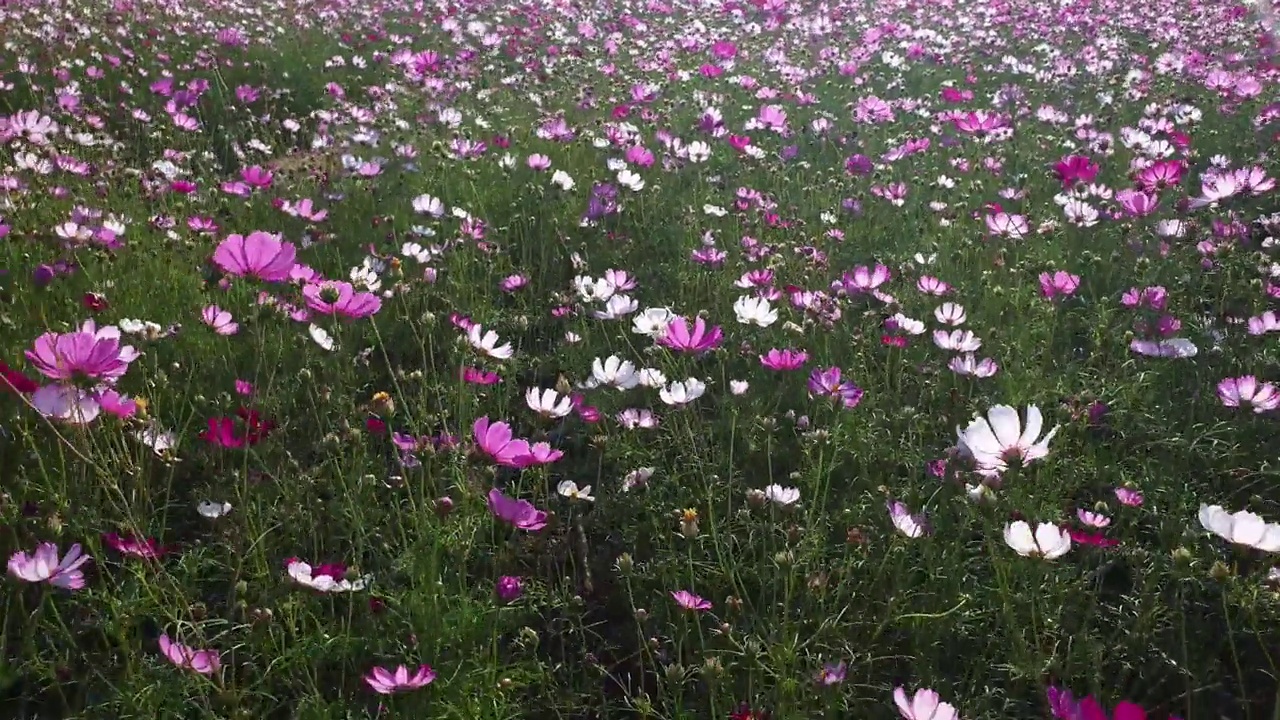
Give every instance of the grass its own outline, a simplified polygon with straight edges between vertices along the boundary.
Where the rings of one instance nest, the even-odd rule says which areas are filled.
[[[1245,330],[1275,304],[1273,191],[1243,189],[1204,208],[1187,208],[1217,167],[1277,172],[1266,101],[1277,74],[1256,45],[1254,17],[1220,2],[1063,10],[1036,3],[795,5],[777,27],[769,10],[745,4],[740,23],[716,6],[604,3],[571,17],[558,9],[489,2],[416,9],[409,3],[156,4],[135,0],[108,16],[83,3],[1,4],[0,117],[36,111],[5,144],[0,240],[0,352],[16,385],[0,395],[0,550],[7,558],[49,542],[90,554],[79,590],[7,576],[0,597],[0,716],[19,718],[724,718],[895,717],[894,688],[932,688],[965,719],[1050,717],[1049,689],[1142,705],[1150,718],[1277,720],[1280,606],[1271,553],[1209,533],[1197,517],[1203,504],[1280,520],[1275,412],[1225,406],[1220,383],[1245,375],[1278,379],[1276,335]],[[138,405],[82,424],[49,403],[59,383],[24,355],[44,332],[69,333],[88,319],[120,329],[140,354],[114,386]],[[376,280],[380,309],[365,318],[289,317],[278,303],[305,308],[302,284],[237,277],[211,259],[230,234],[277,233],[320,278]],[[1054,434],[1045,457],[985,477],[958,450],[958,431],[995,406],[1037,407]],[[721,328],[724,340],[706,353],[680,353],[595,312],[607,306],[574,283],[624,270],[636,287],[610,291]],[[932,335],[942,303],[956,303],[998,371],[987,379],[957,374]],[[675,408],[654,388],[591,387],[593,361],[613,356],[677,381],[703,380],[705,395]],[[504,468],[477,446],[471,428],[483,416],[564,454],[548,464]],[[1185,166],[1150,215],[1125,212],[1115,195],[1161,154]],[[1018,519],[1087,532],[1056,560],[1019,556],[1004,536]],[[765,328],[736,320],[742,274],[768,268],[778,318]],[[1193,358],[1147,358],[1129,346],[1171,317],[1199,351]],[[431,666],[433,683],[382,696],[365,681],[373,667]],[[545,528],[520,531],[490,511],[491,489],[547,511]],[[289,576],[290,559],[331,566],[328,582],[370,580],[355,592],[321,592]],[[835,367],[863,393],[850,408],[810,388],[810,372]],[[834,292],[832,282],[881,264],[892,273],[880,296]],[[1055,176],[1055,164],[1075,154],[1098,166],[1094,193]],[[542,418],[524,400],[532,387],[576,398],[567,417]],[[495,331],[514,356],[494,359],[467,343],[464,318]],[[161,652],[161,635],[218,657],[214,673]],[[223,187],[254,167],[275,170],[271,184],[240,196]],[[758,358],[773,348],[805,351],[801,370],[768,370]],[[632,144],[649,149],[657,162],[624,161],[645,187],[624,188],[616,167]],[[595,185],[616,190],[619,209],[585,224]],[[1126,290],[1165,287],[1164,310],[1125,307]],[[1040,275],[1061,271],[1080,278],[1067,297],[1044,298]],[[1007,127],[990,137],[964,131],[977,110],[1004,115]],[[1025,238],[993,233],[987,221],[1001,211],[1028,219]],[[1085,228],[1063,209],[1068,191],[1104,215]],[[239,332],[220,336],[201,317],[211,304],[231,313]],[[786,111],[785,133],[748,123],[768,104]],[[632,430],[617,418],[628,409],[652,409],[659,426]],[[91,232],[115,218],[118,246],[64,225],[72,218]],[[315,222],[280,209],[304,198],[328,214]],[[924,516],[920,533],[885,509],[892,500]],[[671,594],[684,589],[711,603],[705,611],[682,609]],[[575,135],[560,141],[539,130],[559,116]],[[910,25],[917,35],[874,39],[887,22]],[[59,125],[42,145],[29,129],[43,116]],[[1111,526],[1090,532],[1076,511],[1103,513]],[[887,323],[897,312],[924,323],[924,335]],[[487,143],[475,159],[458,157],[458,138]],[[787,288],[827,293],[806,311]],[[715,40],[735,44],[734,64],[713,58]],[[922,137],[929,146],[894,160],[884,155]],[[872,97],[893,103],[893,119],[874,120]],[[592,501],[566,498],[563,482],[591,488]],[[480,385],[463,368],[494,372],[501,382]],[[925,277],[949,284],[945,297],[924,293]],[[441,218],[419,211],[427,194],[442,202]],[[240,446],[214,441],[223,417]],[[702,122],[708,107],[723,114],[722,132]],[[705,163],[688,158],[692,141],[708,143]],[[1116,489],[1140,491],[1142,504],[1121,504]],[[881,197],[896,182],[907,188],[901,204]],[[19,393],[21,375],[46,389]],[[81,375],[65,384],[101,392]]]

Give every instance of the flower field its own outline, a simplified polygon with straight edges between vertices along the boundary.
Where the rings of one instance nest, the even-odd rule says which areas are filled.
[[[1275,720],[1280,717],[1280,176],[1280,52],[1270,8],[1215,0],[886,0],[374,0],[114,0],[0,0],[0,552],[0,718],[534,719]]]

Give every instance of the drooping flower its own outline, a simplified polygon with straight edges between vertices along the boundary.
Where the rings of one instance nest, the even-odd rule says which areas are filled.
[[[225,272],[235,276],[254,277],[265,282],[284,282],[289,280],[289,274],[296,263],[296,247],[292,244],[281,240],[279,236],[256,230],[247,236],[236,234],[230,235],[220,243],[213,255],[213,262]]]
[[[408,668],[404,665],[400,665],[393,672],[379,666],[373,667],[369,673],[364,677],[365,682],[377,693],[387,695],[419,689],[432,683],[438,675],[429,665],[423,664],[418,667],[416,671],[411,674]]]
[[[205,675],[212,675],[220,669],[220,658],[217,650],[207,649],[197,649],[173,641],[168,634],[162,634],[159,639],[159,646],[163,655],[175,666]]]
[[[539,510],[530,503],[522,499],[517,500],[506,496],[495,487],[488,493],[488,506],[495,517],[514,526],[519,529],[529,531],[536,531],[544,528],[549,520],[546,512]]]
[[[913,514],[907,506],[900,501],[888,501],[886,505],[893,525],[901,534],[909,538],[919,538],[929,533],[928,521],[922,513]]]
[[[986,417],[976,416],[966,429],[957,428],[957,448],[962,455],[972,460],[978,473],[993,478],[1008,469],[1011,460],[1027,464],[1047,456],[1049,443],[1058,430],[1057,425],[1043,437],[1039,438],[1043,425],[1043,418],[1037,406],[1027,406],[1025,428],[1021,424],[1017,410],[1007,405],[996,405],[989,409]]]
[[[239,326],[233,319],[231,313],[215,305],[209,305],[202,310],[201,317],[202,321],[219,335],[229,336],[238,332]]]
[[[83,555],[80,544],[73,544],[60,561],[57,544],[46,542],[38,545],[34,553],[29,555],[24,551],[15,552],[9,559],[7,567],[10,575],[20,580],[31,583],[47,583],[56,587],[71,590],[81,589],[86,585],[81,567],[92,558],[87,555]]]

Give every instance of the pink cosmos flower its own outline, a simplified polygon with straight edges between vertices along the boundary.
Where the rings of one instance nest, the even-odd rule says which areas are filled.
[[[121,331],[115,326],[97,327],[93,320],[87,320],[78,331],[63,333],[46,332],[36,339],[32,350],[26,351],[25,355],[41,374],[52,379],[66,381],[80,378],[113,383],[126,373],[130,364],[142,355],[131,346],[120,346]]]
[[[225,272],[238,277],[254,277],[265,282],[283,282],[289,280],[289,273],[296,263],[296,249],[293,244],[282,241],[279,236],[256,230],[247,236],[236,234],[230,235],[220,243],[213,256],[213,262]]]
[[[1039,275],[1039,280],[1042,296],[1049,300],[1053,300],[1073,295],[1079,287],[1081,280],[1080,276],[1062,271],[1051,273],[1046,272]]]
[[[1144,496],[1142,492],[1133,489],[1122,487],[1117,487],[1114,491],[1118,501],[1123,505],[1131,507],[1139,507],[1143,505],[1144,501]]]
[[[1217,394],[1222,404],[1227,407],[1235,408],[1243,405],[1251,408],[1255,415],[1274,410],[1280,406],[1280,393],[1272,383],[1258,381],[1255,376],[1249,375],[1235,378],[1226,378],[1217,385]]]
[[[77,590],[85,587],[85,581],[81,567],[91,559],[89,555],[84,555],[79,544],[73,544],[60,561],[56,543],[40,543],[33,554],[29,555],[24,551],[15,552],[8,561],[8,573],[17,579],[31,583],[45,582],[56,587],[71,590]]]
[[[815,368],[810,374],[807,385],[810,397],[821,396],[826,396],[838,399],[846,409],[852,409],[859,404],[864,393],[862,389],[847,380],[842,379],[842,370],[838,367],[834,366],[829,368]]]
[[[205,675],[212,675],[220,669],[220,658],[217,650],[205,649],[197,649],[175,642],[166,634],[162,634],[159,639],[159,646],[162,653],[169,661],[177,667]]]
[[[678,351],[690,353],[702,353],[710,350],[719,345],[723,338],[723,334],[720,326],[709,326],[703,318],[697,316],[691,329],[688,321],[684,317],[678,316],[668,324],[666,334],[659,340],[659,344]]]
[[[781,371],[800,369],[808,359],[808,355],[803,351],[788,349],[780,350],[776,348],[759,357],[762,366],[770,370]]]
[[[381,298],[369,292],[357,292],[350,282],[326,280],[304,286],[302,292],[308,307],[317,312],[329,315],[338,315],[355,319],[371,316],[379,311],[381,306]]]
[[[905,720],[959,720],[959,713],[953,706],[945,702],[941,702],[939,694],[933,690],[924,688],[918,689],[909,700],[904,688],[898,686],[894,691],[893,696],[901,717]]]
[[[536,508],[528,501],[514,499],[506,496],[495,488],[488,493],[488,506],[495,517],[514,526],[519,529],[529,531],[537,531],[542,529],[546,526],[548,519],[547,513]]]
[[[423,664],[411,675],[409,669],[404,665],[398,666],[393,672],[381,667],[374,666],[364,678],[365,682],[377,693],[385,695],[415,690],[430,684],[436,679],[437,674],[429,665]]]
[[[202,311],[202,321],[207,325],[213,329],[215,333],[226,336],[234,334],[238,332],[239,326],[233,319],[231,313],[222,309],[216,305],[208,305]]]
[[[488,417],[484,416],[473,422],[473,435],[476,443],[480,450],[491,458],[496,464],[509,467],[523,467],[522,460],[530,454],[530,446],[526,440],[514,438],[510,426],[504,422],[490,422]]]
[[[697,595],[685,590],[681,590],[671,592],[671,596],[678,606],[685,609],[699,612],[708,610],[712,608],[711,602]]]

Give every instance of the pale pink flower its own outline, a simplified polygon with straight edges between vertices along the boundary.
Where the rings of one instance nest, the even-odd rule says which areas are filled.
[[[8,561],[8,571],[10,575],[20,580],[31,583],[45,582],[56,587],[71,590],[81,589],[86,585],[81,567],[92,558],[87,555],[83,555],[80,544],[73,544],[60,561],[57,544],[46,542],[38,545],[34,553],[29,555],[24,551],[15,552]]]
[[[218,651],[209,649],[197,649],[175,642],[166,634],[162,634],[159,639],[159,646],[163,655],[175,666],[205,675],[211,675],[217,672],[221,666]]]
[[[365,682],[377,693],[387,695],[419,689],[432,683],[438,675],[429,665],[424,664],[411,674],[405,665],[398,666],[393,672],[381,667],[373,667],[369,673],[364,677]]]

